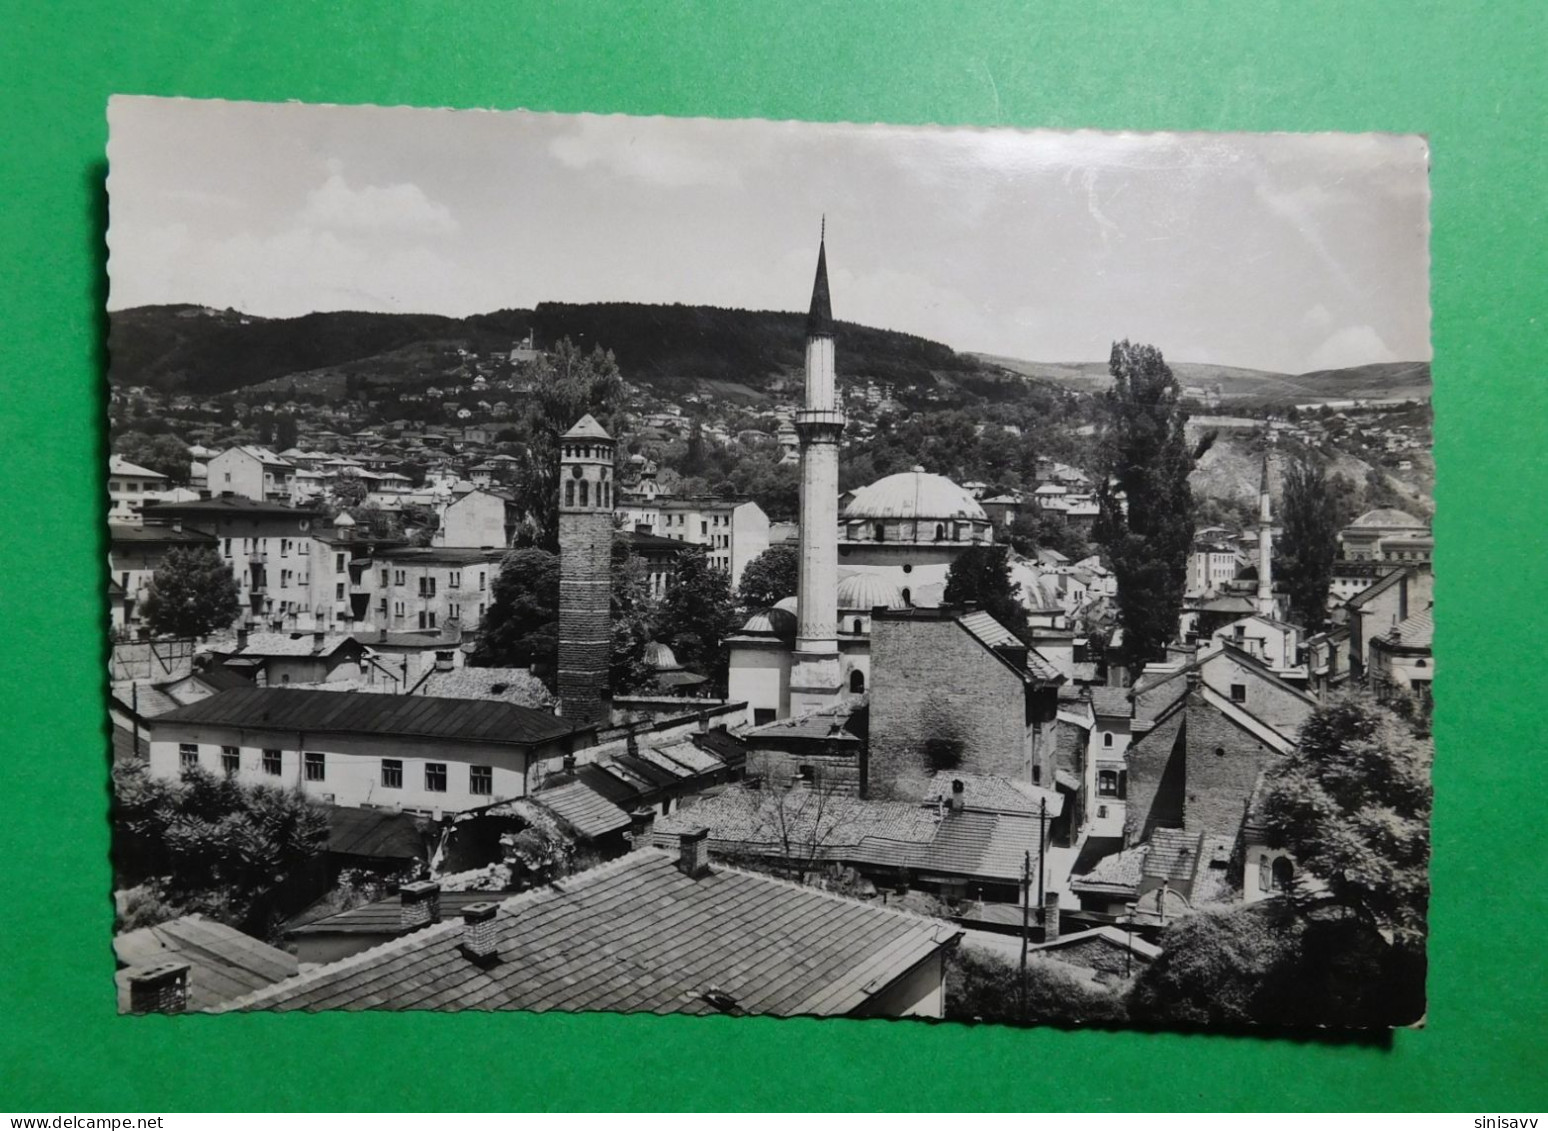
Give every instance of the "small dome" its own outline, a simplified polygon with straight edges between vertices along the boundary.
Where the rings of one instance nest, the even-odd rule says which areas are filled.
[[[756,612],[744,623],[741,631],[745,634],[769,635],[787,639],[794,638],[797,626],[797,618],[793,611],[777,607]]]
[[[882,576],[866,573],[856,573],[844,578],[837,586],[837,607],[846,610],[868,610],[878,607],[903,610],[906,606],[899,587]]]
[[[1392,528],[1425,529],[1426,525],[1423,521],[1408,513],[1394,508],[1379,508],[1364,513],[1350,524],[1355,528]]]
[[[794,615],[798,614],[798,597],[793,595],[782,599],[774,605],[774,609],[786,611]]]
[[[681,670],[681,666],[676,659],[674,654],[667,644],[652,641],[646,644],[644,651],[644,662],[657,671],[672,671]]]
[[[965,489],[946,477],[929,473],[917,467],[913,471],[888,476],[857,490],[842,515],[845,520],[908,519],[945,520],[957,519],[987,522],[987,517],[981,506]]]
[[[347,511],[341,511],[333,520],[333,526],[340,528],[346,528],[355,526],[356,522]]]

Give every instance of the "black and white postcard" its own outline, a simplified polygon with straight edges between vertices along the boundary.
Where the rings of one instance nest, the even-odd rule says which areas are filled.
[[[513,1010],[915,1018],[1011,1024],[1382,1029],[1424,1020],[1433,673],[1428,145],[1400,135],[1053,132],[263,104],[124,97],[109,106],[109,599],[116,989],[121,1011]]]

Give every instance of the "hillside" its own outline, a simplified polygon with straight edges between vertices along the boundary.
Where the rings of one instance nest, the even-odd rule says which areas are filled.
[[[1300,374],[1288,374],[1226,366],[1174,361],[1168,363],[1182,386],[1199,386],[1211,392],[1218,386],[1222,399],[1242,405],[1284,406],[1342,399],[1426,398],[1430,393],[1430,367],[1428,362],[1381,363],[1343,369],[1321,370]],[[1111,383],[1106,362],[1050,363],[989,355],[975,355],[985,362],[1019,375],[1085,393],[1104,391]]]
[[[531,331],[540,349],[567,337],[586,348],[597,343],[613,351],[625,376],[669,396],[701,390],[734,400],[761,401],[802,370],[805,314],[677,305],[540,303],[534,310],[509,310],[467,317],[343,312],[317,313],[289,319],[267,319],[189,306],[141,307],[110,315],[111,380],[119,387],[145,385],[198,397],[256,387],[334,394],[351,374],[380,384],[436,376],[455,367],[458,348],[482,355],[508,350]],[[997,371],[942,344],[906,334],[840,322],[846,378],[892,383],[903,400],[952,389],[971,395],[1014,394]]]

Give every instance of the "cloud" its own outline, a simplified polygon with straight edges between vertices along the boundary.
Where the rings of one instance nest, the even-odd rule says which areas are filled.
[[[672,188],[700,186],[738,187],[743,183],[738,167],[726,158],[721,142],[734,141],[735,135],[717,138],[714,123],[688,122],[664,129],[652,120],[631,119],[618,116],[582,116],[575,130],[554,139],[548,146],[552,155],[570,170],[601,169],[614,174],[655,185]],[[641,129],[647,121],[656,128]]]
[[[448,207],[430,199],[420,187],[410,182],[382,186],[368,185],[357,188],[349,186],[337,162],[330,162],[330,174],[323,184],[309,193],[300,218],[302,227],[330,230],[388,232],[402,235],[445,236],[456,234],[459,226]]]
[[[1307,359],[1310,370],[1332,369],[1400,360],[1376,330],[1367,324],[1342,328],[1327,338]]]

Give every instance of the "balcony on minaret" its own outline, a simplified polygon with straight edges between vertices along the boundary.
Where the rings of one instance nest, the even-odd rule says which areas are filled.
[[[795,424],[798,430],[804,427],[830,427],[840,429],[846,426],[846,418],[842,409],[832,408],[827,409],[811,408],[798,409],[795,415]]]

